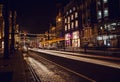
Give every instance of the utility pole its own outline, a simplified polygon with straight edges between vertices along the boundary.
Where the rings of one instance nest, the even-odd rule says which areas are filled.
[[[9,58],[9,0],[5,0],[4,3],[3,10],[4,22],[5,22],[4,27],[4,58],[7,59]]]

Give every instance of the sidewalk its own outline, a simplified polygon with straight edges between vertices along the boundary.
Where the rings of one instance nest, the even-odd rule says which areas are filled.
[[[85,50],[84,48],[68,48],[64,49],[56,49],[58,50],[70,52],[83,53],[91,55],[89,54],[93,55],[104,56],[116,57],[120,57],[120,49],[110,48],[111,49],[102,50],[88,49]]]
[[[30,79],[29,75],[30,76],[29,70],[25,61],[23,57],[23,54],[19,51],[15,51],[15,54],[10,56],[10,58],[8,59],[3,59],[3,54],[0,54],[0,82],[31,82]]]

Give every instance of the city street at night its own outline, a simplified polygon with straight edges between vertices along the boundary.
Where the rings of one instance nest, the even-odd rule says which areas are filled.
[[[0,0],[0,82],[120,82],[120,0]]]
[[[67,69],[67,68],[60,65],[54,62],[52,62],[52,61],[45,58],[39,55],[42,53],[29,52],[27,61],[33,68],[39,77],[42,82],[92,82],[93,80],[83,75],[81,75],[76,73],[71,70]]]
[[[82,56],[87,54],[83,54],[73,53],[58,51],[50,50],[32,49],[28,54],[28,60],[32,66],[33,68],[36,72],[43,82],[46,80],[50,81],[51,82],[58,82],[58,80],[62,80],[59,82],[67,82],[65,81],[74,82],[119,82],[120,67],[120,63],[117,61],[116,63],[117,58],[111,61],[109,59],[109,61],[104,59],[104,60],[96,57],[96,59],[94,58],[90,58],[86,56]],[[79,56],[74,55],[76,54]],[[54,78],[57,77],[56,79]],[[52,78],[51,76],[52,74]],[[102,56],[101,57],[102,59]],[[53,80],[55,81],[52,81]]]

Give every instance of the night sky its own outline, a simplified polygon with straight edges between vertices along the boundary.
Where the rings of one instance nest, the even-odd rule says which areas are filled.
[[[56,5],[60,3],[62,4],[62,6],[66,4],[69,0],[16,0],[15,4],[15,8],[17,12],[17,22],[19,25],[21,30],[25,30],[27,32],[36,34],[34,33],[43,33],[48,30],[50,23],[54,23],[55,21],[56,14],[58,13],[58,7]]]

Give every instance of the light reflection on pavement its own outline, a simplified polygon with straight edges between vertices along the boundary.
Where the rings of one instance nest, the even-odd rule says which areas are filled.
[[[48,69],[45,65],[38,61],[30,57],[28,57],[28,60],[31,65],[32,65],[33,69],[35,69],[35,71],[40,78],[41,81],[44,82],[59,82],[57,81],[62,82],[67,82],[62,78],[61,77],[61,76]]]
[[[65,53],[63,54],[62,53],[57,53],[58,51],[56,52],[56,51],[52,51],[52,50],[32,49],[33,51],[42,52],[42,53],[46,53],[51,55],[60,56],[60,57],[68,58],[68,59],[78,60],[78,61],[88,62],[88,63],[99,64],[99,65],[108,66],[109,67],[120,69],[120,63],[114,63],[114,62],[110,62],[110,61],[98,60],[98,59],[91,59],[91,58],[79,57],[75,55],[65,55]],[[79,55],[83,55],[83,54],[79,54]],[[67,53],[69,53],[68,51]],[[76,54],[76,53],[73,53]],[[62,52],[62,51],[61,51]],[[78,55],[78,54],[77,55]]]

